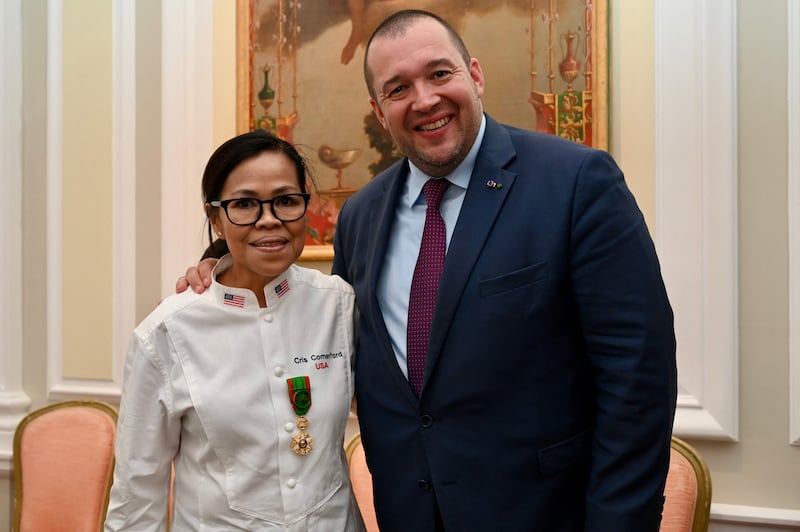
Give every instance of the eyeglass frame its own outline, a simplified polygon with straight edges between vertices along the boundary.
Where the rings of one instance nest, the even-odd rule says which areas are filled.
[[[291,193],[287,194],[281,194],[271,199],[263,200],[252,197],[241,197],[224,200],[214,200],[207,202],[213,207],[222,208],[231,224],[238,226],[246,226],[255,225],[262,217],[264,213],[263,204],[269,204],[271,213],[274,218],[284,223],[288,223],[302,219],[307,213],[308,203],[311,196],[309,193]],[[254,221],[249,223],[238,223],[233,221],[230,216],[227,209],[229,204],[235,201],[240,201],[245,199],[254,201],[259,204],[259,211],[258,215]],[[304,202],[304,209],[302,214],[296,218],[286,220],[278,216],[275,211],[274,202],[285,196],[299,196],[303,198]]]

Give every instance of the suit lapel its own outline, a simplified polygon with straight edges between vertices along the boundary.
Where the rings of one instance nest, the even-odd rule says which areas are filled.
[[[365,277],[367,282],[368,316],[362,315],[360,319],[366,319],[370,321],[371,330],[375,333],[381,350],[380,354],[381,362],[387,365],[387,369],[400,389],[406,391],[409,401],[417,401],[406,379],[398,365],[380,308],[377,295],[378,283],[386,256],[390,234],[395,217],[396,208],[408,174],[408,166],[405,159],[385,181],[386,185],[381,194],[373,197],[370,202],[369,244],[364,248],[369,251],[365,267]]]
[[[407,171],[407,164],[400,164],[394,172],[385,181],[385,187],[380,195],[373,196],[370,203],[370,225],[368,229],[370,233],[369,242],[365,249],[369,252],[366,265],[366,277],[368,281],[368,291],[371,307],[378,308],[377,291],[377,286],[386,254],[391,230],[395,216],[396,206],[400,196]],[[380,317],[380,311],[375,315]]]
[[[487,127],[454,232],[447,253],[431,330],[431,340],[424,378],[426,382],[438,358],[468,279],[471,275],[482,249],[506,198],[510,194],[516,175],[503,168],[516,155],[508,133],[502,126],[487,116]],[[491,186],[491,180],[503,187]]]

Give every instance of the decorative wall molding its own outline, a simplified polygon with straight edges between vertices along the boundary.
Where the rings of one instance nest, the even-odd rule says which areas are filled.
[[[0,6],[0,70],[3,74],[0,78],[0,174],[3,184],[3,191],[0,195],[0,253],[0,359],[0,471],[10,471],[14,432],[19,421],[26,413],[31,401],[22,388],[22,314],[19,309],[24,305],[21,280],[23,276],[22,256],[22,33],[21,0],[4,0]]]
[[[112,320],[112,371],[114,383],[121,389],[125,356],[132,331],[136,325],[136,245],[136,184],[137,180],[136,147],[136,3],[128,0],[114,0],[112,11],[112,81],[113,85],[112,118],[112,194],[113,210],[112,245],[112,307],[115,313]]]
[[[62,329],[63,295],[62,257],[63,247],[62,221],[63,163],[63,116],[61,112],[63,101],[63,0],[48,0],[47,94],[48,106],[47,141],[47,251],[48,301],[47,316],[48,326],[47,379],[48,399],[61,400],[90,396],[115,403],[119,401],[126,347],[135,323],[135,245],[135,203],[136,161],[135,154],[136,110],[135,79],[135,3],[122,0],[114,0],[112,8],[112,195],[113,210],[112,231],[112,327],[112,376],[107,380],[63,378],[63,333]]]
[[[745,525],[767,525],[770,530],[798,530],[800,526],[800,510],[727,504],[711,503],[711,524],[710,531],[715,530],[713,524],[718,523]],[[754,527],[736,528],[742,530],[761,530],[763,529]]]
[[[800,445],[800,1],[789,1],[787,5],[788,11],[788,55],[787,59],[788,95],[788,130],[787,134],[788,176],[788,193],[789,299],[789,356],[790,444]]]
[[[675,313],[678,346],[679,396],[674,431],[679,436],[736,441],[739,433],[738,388],[737,144],[736,3],[723,0],[657,0],[655,5],[656,169],[656,239],[665,279]]]
[[[162,3],[162,180],[161,291],[163,297],[174,293],[175,281],[189,266],[196,263],[206,246],[203,242],[205,216],[201,205],[200,182],[205,164],[212,151],[213,39],[213,0],[174,0]]]
[[[47,124],[46,128],[47,144],[46,182],[47,200],[47,380],[49,391],[61,381],[62,371],[62,289],[63,285],[62,264],[63,238],[61,230],[62,221],[63,143],[63,57],[62,53],[63,33],[63,0],[48,0],[47,15]]]

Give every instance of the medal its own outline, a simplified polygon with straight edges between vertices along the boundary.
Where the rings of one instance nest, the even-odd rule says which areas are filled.
[[[287,379],[287,382],[289,395],[294,411],[299,416],[295,424],[300,432],[292,437],[291,445],[293,452],[299,456],[304,456],[311,452],[313,445],[313,438],[306,432],[309,422],[305,415],[311,407],[311,393],[309,376],[301,376]]]
[[[293,451],[300,456],[305,456],[312,450],[313,444],[313,438],[305,430],[308,425],[308,419],[301,415],[296,422],[297,427],[300,431],[300,433],[294,435],[291,444]]]

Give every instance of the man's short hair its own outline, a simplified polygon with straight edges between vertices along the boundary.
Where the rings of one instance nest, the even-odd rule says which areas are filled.
[[[410,9],[396,12],[385,19],[378,25],[368,40],[364,56],[364,77],[370,97],[376,101],[376,95],[372,86],[373,82],[372,75],[367,65],[370,47],[373,41],[378,38],[397,38],[403,36],[409,28],[419,21],[426,18],[435,20],[444,27],[467,67],[470,62],[470,55],[463,40],[456,30],[443,18],[433,13],[422,10]]]

